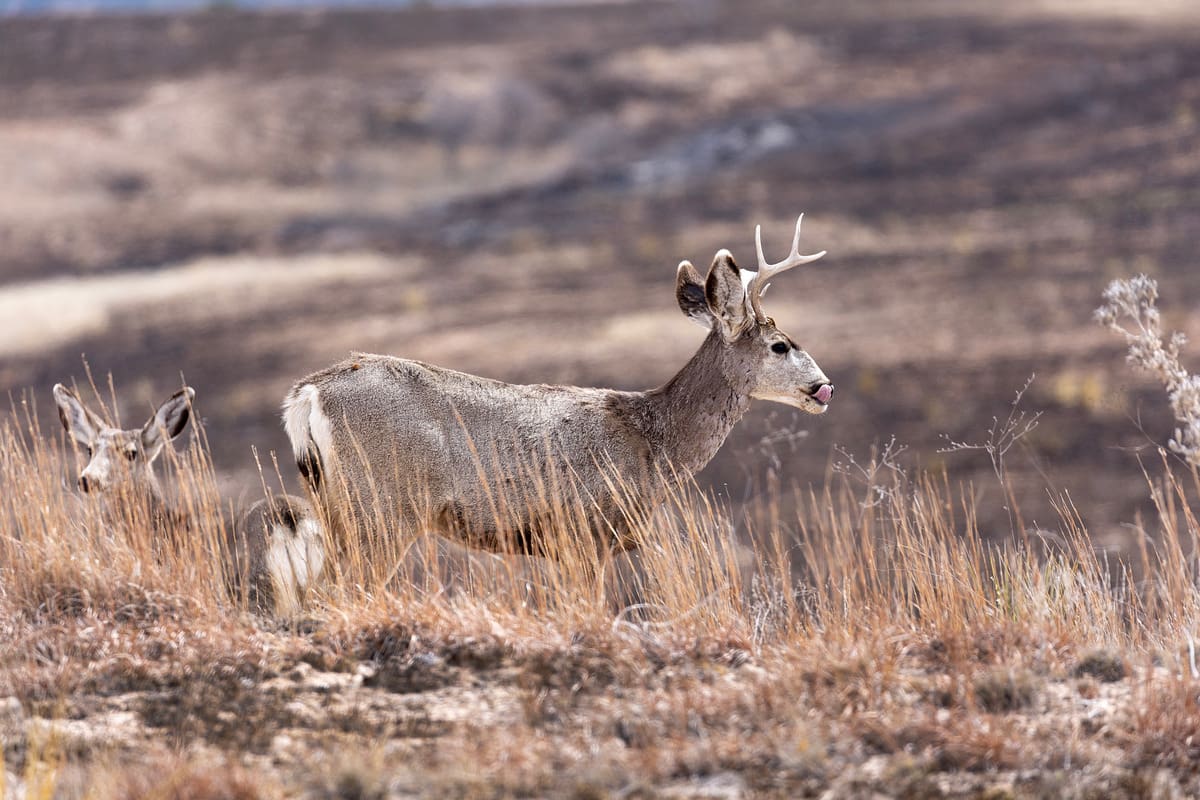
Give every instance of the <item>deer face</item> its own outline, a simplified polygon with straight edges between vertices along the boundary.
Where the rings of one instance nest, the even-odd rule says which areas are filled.
[[[756,342],[752,347],[759,359],[756,387],[751,393],[751,397],[787,404],[813,414],[825,413],[832,397],[834,388],[814,359],[788,336],[770,323],[758,326]]]
[[[152,465],[168,441],[177,437],[185,428],[190,416],[190,404],[195,391],[187,386],[162,404],[141,429],[120,430],[107,425],[96,415],[84,406],[73,392],[58,383],[53,390],[61,421],[73,441],[86,449],[89,459],[78,479],[79,488],[86,493],[110,495],[122,492],[157,491]]]
[[[721,337],[730,355],[733,368],[743,375],[749,374],[753,387],[750,393],[752,397],[786,404],[814,414],[825,413],[833,394],[833,386],[813,358],[789,336],[778,329],[770,317],[759,317],[755,283],[758,273],[740,270],[727,250],[721,250],[715,256],[706,279],[702,280],[692,265],[686,261],[679,264],[676,293],[681,310],[694,321],[717,332]]]

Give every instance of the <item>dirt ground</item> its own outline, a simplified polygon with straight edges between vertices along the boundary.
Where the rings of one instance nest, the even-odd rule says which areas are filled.
[[[342,800],[348,798],[532,797],[736,800],[740,798],[882,798],[1008,800],[1015,798],[1183,798],[1198,785],[1178,756],[1169,750],[1182,743],[1164,742],[1163,753],[1130,742],[1128,731],[1140,723],[1134,694],[1148,686],[1154,669],[1143,669],[1119,683],[1089,675],[1002,678],[986,714],[933,698],[947,692],[921,669],[908,670],[892,690],[899,696],[920,698],[910,716],[885,713],[874,719],[849,698],[862,688],[840,663],[800,674],[749,659],[743,650],[697,658],[695,654],[639,669],[573,647],[552,656],[513,658],[486,641],[466,641],[448,654],[416,651],[323,669],[304,660],[248,677],[214,666],[179,687],[79,696],[53,719],[26,718],[17,705],[3,709],[0,727],[6,737],[24,728],[26,748],[11,748],[10,758],[33,757],[49,743],[57,757],[91,767],[61,772],[55,797],[90,797],[158,765],[156,792],[118,796],[275,797],[266,786],[281,786],[282,796]],[[10,772],[6,783],[13,797],[35,796],[36,779]],[[843,702],[845,722],[826,719]],[[913,755],[932,745],[940,756]],[[1035,751],[1034,731],[1045,744]]]

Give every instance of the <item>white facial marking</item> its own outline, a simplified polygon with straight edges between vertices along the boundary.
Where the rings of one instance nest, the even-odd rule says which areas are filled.
[[[828,410],[828,406],[817,401],[805,394],[790,395],[764,391],[762,392],[755,392],[752,396],[756,399],[774,402],[793,407],[814,414],[823,414]]]
[[[153,482],[152,474],[147,463],[130,458],[130,453],[138,454],[136,446],[129,443],[132,432],[106,428],[101,430],[91,444],[91,455],[79,478],[86,480],[88,493],[105,493],[115,490],[120,486],[141,487]]]
[[[99,457],[101,450],[89,462],[81,474],[81,478],[86,479],[89,489],[102,490],[108,487],[109,459]]]
[[[794,349],[789,354],[789,358],[794,366],[806,373],[806,380],[810,383],[827,383],[828,379],[823,372],[817,365],[814,359],[806,352],[802,350]]]

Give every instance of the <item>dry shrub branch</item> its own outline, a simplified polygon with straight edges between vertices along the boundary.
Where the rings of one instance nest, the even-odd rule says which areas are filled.
[[[1130,363],[1155,375],[1163,384],[1178,427],[1168,446],[1192,464],[1200,464],[1200,376],[1192,374],[1181,363],[1180,356],[1187,339],[1182,332],[1173,332],[1164,338],[1160,313],[1156,305],[1158,294],[1157,282],[1143,274],[1132,278],[1113,280],[1103,293],[1103,303],[1094,314],[1098,322],[1123,336],[1128,347],[1127,359]]]

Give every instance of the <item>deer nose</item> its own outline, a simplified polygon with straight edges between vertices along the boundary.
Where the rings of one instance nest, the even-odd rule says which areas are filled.
[[[91,483],[86,475],[81,475],[78,480],[78,484],[80,489],[85,493],[89,492],[91,488]]]

